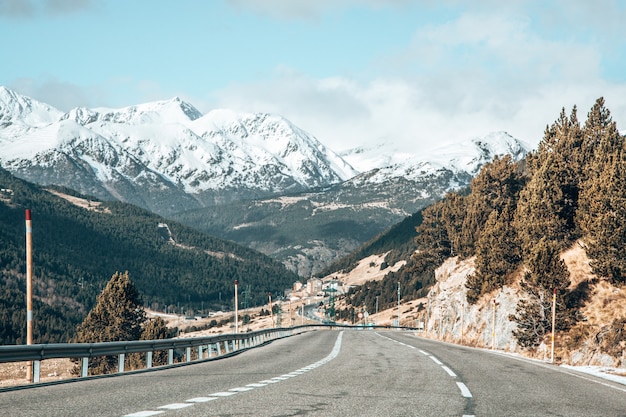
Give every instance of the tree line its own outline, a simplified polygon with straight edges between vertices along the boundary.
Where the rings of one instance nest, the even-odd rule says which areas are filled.
[[[114,271],[127,270],[132,276],[146,306],[160,309],[193,310],[231,308],[234,279],[250,287],[249,301],[251,305],[263,305],[267,292],[280,293],[298,279],[297,275],[289,271],[280,263],[256,251],[210,236],[128,204],[117,202],[100,202],[99,211],[81,208],[33,184],[17,178],[0,167],[0,190],[5,190],[0,197],[0,284],[12,290],[0,292],[0,316],[8,319],[0,324],[0,344],[13,344],[25,340],[25,321],[21,319],[23,302],[16,301],[25,299],[25,232],[24,209],[31,208],[33,219],[33,255],[34,315],[38,323],[48,323],[34,332],[35,342],[67,342],[74,334],[74,328],[93,306],[97,297]],[[169,242],[158,227],[159,223],[167,223],[177,245]],[[53,187],[69,195],[77,194],[69,189]]]
[[[613,120],[603,98],[599,98],[591,108],[584,123],[579,123],[576,106],[569,113],[563,108],[555,122],[547,126],[538,148],[521,161],[515,163],[510,156],[498,157],[482,168],[467,190],[448,193],[445,198],[421,211],[423,220],[416,230],[415,242],[418,250],[400,272],[378,283],[370,283],[347,294],[353,307],[365,304],[371,312],[376,293],[387,307],[393,304],[397,282],[401,282],[405,300],[425,295],[425,289],[434,282],[434,271],[447,257],[458,256],[462,259],[474,257],[476,270],[467,280],[467,301],[474,304],[483,296],[510,283],[516,274],[521,272],[523,277],[521,284],[524,295],[513,318],[518,326],[515,335],[521,345],[530,348],[536,347],[550,329],[552,294],[556,292],[559,313],[556,322],[557,330],[569,330],[579,319],[579,310],[588,294],[588,282],[572,289],[568,271],[560,257],[562,251],[574,244],[582,245],[590,259],[593,274],[618,286],[626,283],[626,143]]]

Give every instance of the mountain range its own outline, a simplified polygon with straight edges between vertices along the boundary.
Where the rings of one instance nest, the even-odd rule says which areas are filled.
[[[213,110],[204,115],[192,105],[176,98],[117,109],[99,108],[77,108],[64,112],[0,86],[0,165],[18,177],[43,185],[59,185],[105,200],[117,200],[134,204],[164,216],[177,219],[206,232],[250,246],[274,257],[302,276],[310,275],[402,219],[453,190],[465,187],[482,166],[496,155],[509,154],[520,160],[528,151],[528,146],[504,132],[498,132],[449,147],[440,148],[419,156],[381,144],[376,147],[362,147],[336,153],[314,137],[279,115],[259,113],[236,113],[229,110]]]

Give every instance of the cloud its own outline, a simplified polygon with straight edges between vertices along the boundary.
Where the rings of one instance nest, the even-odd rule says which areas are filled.
[[[44,81],[39,81],[28,78],[21,78],[11,83],[7,87],[29,97],[50,105],[62,111],[67,111],[75,107],[92,107],[99,104],[97,99],[102,96],[97,89],[91,88],[91,89],[60,81],[53,79],[48,79]]]
[[[92,0],[0,0],[0,16],[24,18],[31,18],[40,15],[59,15],[76,13],[93,7]]]
[[[252,0],[226,0],[231,7],[241,11],[246,11],[274,18],[287,19],[294,19],[315,20],[325,13],[332,12],[341,11],[355,6],[379,8],[384,7],[395,7],[409,4],[411,0],[325,0],[305,1],[283,0],[266,0],[262,1]]]

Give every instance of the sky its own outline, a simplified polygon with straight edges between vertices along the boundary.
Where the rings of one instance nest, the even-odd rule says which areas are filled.
[[[268,112],[282,115],[337,152],[360,145],[384,144],[413,153],[503,130],[534,147],[541,139],[546,126],[554,122],[563,107],[569,113],[575,104],[582,122],[596,99],[603,96],[620,130],[626,130],[626,2],[617,0],[474,0],[104,0],[0,0],[0,38],[2,42],[1,85],[65,111],[75,107],[123,107],[180,96],[204,113],[223,107],[240,112]]]

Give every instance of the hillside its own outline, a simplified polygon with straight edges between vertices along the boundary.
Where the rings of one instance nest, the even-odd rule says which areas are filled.
[[[129,271],[132,280],[142,295],[145,305],[154,309],[183,311],[230,308],[232,301],[232,284],[235,279],[250,289],[249,300],[252,305],[264,303],[268,291],[278,294],[299,278],[284,268],[281,264],[253,250],[209,236],[177,223],[169,221],[140,208],[120,202],[101,202],[87,199],[67,189],[45,189],[19,179],[0,167],[0,279],[6,291],[0,297],[0,316],[4,318],[0,335],[1,343],[18,343],[23,339],[22,318],[25,314],[24,300],[25,242],[24,209],[31,208],[33,218],[35,313],[40,319],[35,321],[41,328],[35,330],[35,341],[65,341],[72,334],[74,325],[85,315],[106,283],[115,271]],[[41,322],[43,316],[49,324]]]
[[[481,346],[493,346],[544,358],[552,330],[552,302],[554,296],[556,311],[554,319],[557,343],[556,360],[579,364],[588,363],[623,366],[626,352],[626,311],[623,307],[626,282],[626,221],[622,215],[626,207],[626,138],[620,133],[601,97],[591,108],[583,125],[578,121],[576,108],[567,116],[563,110],[556,121],[548,127],[538,149],[521,162],[514,162],[510,157],[498,158],[483,167],[471,183],[469,194],[450,193],[442,200],[421,211],[423,218],[415,233],[416,250],[401,269],[375,281],[354,288],[338,304],[338,320],[352,317],[356,308],[373,311],[375,302],[383,303],[382,308],[391,308],[399,286],[402,300],[413,304],[410,314],[404,317],[412,325],[422,323],[430,336]],[[495,326],[492,315],[494,299],[497,312]],[[490,338],[493,330],[497,336],[495,341]]]

